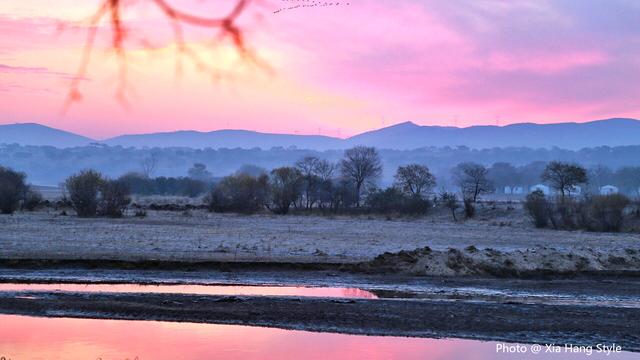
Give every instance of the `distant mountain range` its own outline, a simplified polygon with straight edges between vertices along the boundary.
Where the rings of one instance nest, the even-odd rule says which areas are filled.
[[[182,131],[133,135],[124,135],[100,141],[38,124],[20,124],[0,125],[0,144],[47,145],[58,147],[72,147],[100,143],[112,146],[136,147],[243,148],[256,148],[269,149],[276,146],[318,150],[341,149],[359,145],[374,146],[380,148],[405,150],[426,147],[465,146],[473,148],[514,147],[547,148],[556,147],[575,150],[587,147],[640,145],[640,120],[616,118],[582,123],[567,123],[545,124],[522,123],[504,126],[473,126],[464,128],[435,126],[422,126],[407,122],[364,133],[345,139],[311,135],[272,134],[243,130],[221,130],[208,132]]]
[[[0,125],[0,144],[13,144],[41,146],[45,145],[63,148],[81,146],[87,145],[96,141],[89,138],[69,132],[34,123],[24,123],[20,124],[16,124]]]

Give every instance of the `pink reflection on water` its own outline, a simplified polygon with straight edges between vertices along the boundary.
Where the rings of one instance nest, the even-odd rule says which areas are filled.
[[[147,285],[125,284],[8,284],[0,284],[0,291],[62,291],[85,292],[107,292],[130,293],[169,293],[210,295],[285,296],[302,296],[348,298],[377,299],[376,295],[368,291],[355,288],[309,287],[277,286],[242,286],[220,285]]]
[[[467,359],[471,360],[516,359],[597,359],[624,360],[637,358],[637,354],[623,353],[607,357],[595,354],[591,356],[581,355],[572,356],[553,354],[496,354],[495,343],[466,340],[432,339],[348,335],[285,330],[270,328],[227,325],[111,320],[48,318],[0,315],[0,355],[13,360],[33,359],[72,360],[98,359],[109,360],[140,359],[182,359],[186,360],[205,359],[295,359],[315,360],[368,359],[422,359],[445,360]]]
[[[35,359],[63,359],[67,360],[86,359],[155,359],[303,359],[308,360],[369,359],[446,359],[463,358],[464,354],[472,354],[471,350],[478,347],[475,342],[465,342],[425,339],[359,336],[284,330],[270,328],[224,325],[159,322],[54,318],[40,318],[0,315],[0,356],[9,356],[12,360]],[[467,359],[482,358],[467,355]],[[478,343],[489,350],[488,344]]]

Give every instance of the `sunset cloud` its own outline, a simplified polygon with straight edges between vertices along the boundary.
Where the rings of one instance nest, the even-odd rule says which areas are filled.
[[[113,54],[109,52],[110,29],[103,23],[88,74],[92,81],[83,85],[84,99],[64,119],[57,116],[68,84],[63,81],[76,72],[84,40],[82,27],[73,29],[96,8],[90,1],[64,0],[64,6],[44,4],[37,0],[7,1],[0,6],[0,69],[3,97],[0,101],[0,122],[37,121],[98,137],[129,132],[164,131],[189,128],[208,130],[231,127],[276,132],[322,133],[343,136],[408,119],[421,124],[466,125],[531,121],[535,122],[580,121],[617,116],[640,117],[640,53],[639,6],[633,1],[566,0],[526,0],[515,2],[496,0],[425,1],[411,0],[353,0],[349,6],[295,9],[274,13],[282,4],[278,1],[257,4],[242,18],[249,45],[273,67],[274,75],[246,65],[224,51],[226,45],[214,42],[215,34],[187,28],[187,34],[202,57],[229,73],[229,81],[215,82],[191,64],[176,75],[176,53],[170,26],[157,10],[141,1],[126,14],[133,36],[128,46],[128,81],[132,86],[131,109],[123,110],[113,96],[119,70]],[[204,11],[200,1],[181,2],[190,11]],[[34,96],[29,88],[53,88],[53,92]],[[39,107],[19,107],[27,99]],[[59,23],[72,26],[61,33]],[[217,9],[205,8],[208,14]]]

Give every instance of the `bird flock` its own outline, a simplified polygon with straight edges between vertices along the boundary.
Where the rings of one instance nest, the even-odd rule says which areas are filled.
[[[280,13],[286,11],[307,8],[332,7],[345,6],[351,5],[350,2],[338,1],[331,2],[327,1],[303,0],[280,0],[287,5],[278,9],[273,12],[275,14]]]

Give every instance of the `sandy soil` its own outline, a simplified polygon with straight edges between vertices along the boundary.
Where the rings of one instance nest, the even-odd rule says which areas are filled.
[[[149,212],[147,218],[108,219],[104,218],[80,219],[74,216],[60,216],[58,211],[49,210],[32,213],[20,213],[9,216],[0,216],[0,259],[113,259],[129,261],[152,260],[196,261],[232,261],[350,263],[370,260],[383,253],[422,248],[427,246],[434,250],[463,249],[472,245],[479,249],[489,248],[500,251],[553,248],[559,251],[603,251],[625,254],[628,249],[640,250],[640,234],[608,234],[534,229],[518,210],[492,213],[488,210],[480,213],[477,220],[454,223],[446,216],[432,216],[419,219],[401,219],[387,220],[383,218],[363,217],[276,216],[266,215],[249,216],[212,214],[205,211],[177,212]]]

